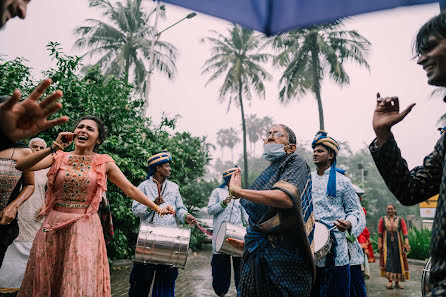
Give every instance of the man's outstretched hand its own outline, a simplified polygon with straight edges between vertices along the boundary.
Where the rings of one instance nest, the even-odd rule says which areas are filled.
[[[48,96],[39,103],[38,100],[52,83],[51,79],[45,79],[29,96],[29,97],[21,102],[19,102],[21,95],[19,90],[14,91],[10,99],[0,105],[0,128],[5,136],[12,142],[22,139],[30,137],[47,129],[68,122],[68,117],[64,116],[51,120],[46,119],[51,115],[62,108],[62,104],[56,101],[62,97],[62,92],[59,90]]]
[[[380,146],[390,138],[391,134],[391,127],[399,122],[405,118],[415,105],[415,103],[411,104],[404,110],[400,113],[399,101],[398,97],[388,97],[382,98],[378,92],[377,97],[377,104],[374,113],[372,124],[378,141],[378,145]]]

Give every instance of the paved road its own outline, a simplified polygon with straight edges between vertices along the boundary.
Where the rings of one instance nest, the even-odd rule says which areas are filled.
[[[186,268],[183,270],[180,269],[179,276],[176,283],[176,297],[200,297],[215,296],[212,287],[212,281],[210,261],[212,256],[211,251],[202,251],[198,253],[193,253],[189,255]],[[423,264],[410,264],[411,280],[404,283],[405,289],[401,290],[397,289],[389,290],[385,288],[386,279],[379,277],[379,269],[377,263],[371,263],[371,278],[366,281],[367,293],[369,297],[421,297],[420,285],[423,268]],[[124,262],[121,266],[111,268],[111,278],[112,296],[128,296],[128,281],[131,268],[131,264]],[[227,297],[235,297],[236,293],[233,281]]]

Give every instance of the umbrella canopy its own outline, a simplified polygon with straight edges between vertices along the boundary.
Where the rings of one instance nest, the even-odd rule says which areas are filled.
[[[217,17],[221,18],[264,33],[270,35],[281,33],[296,28],[333,21],[341,18],[363,13],[392,8],[400,6],[405,6],[438,2],[438,0],[161,0],[164,2],[173,4]]]

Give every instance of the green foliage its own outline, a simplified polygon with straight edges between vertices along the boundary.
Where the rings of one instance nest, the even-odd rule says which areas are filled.
[[[370,236],[370,239],[372,244],[373,252],[376,253],[374,254],[379,253],[378,244],[378,238],[379,240],[378,233],[376,232]]]
[[[424,260],[428,259],[430,256],[430,245],[431,231],[427,229],[418,230],[415,226],[413,229],[409,230],[409,244],[411,248],[410,252],[408,253],[408,257],[410,258]]]
[[[17,58],[13,60],[4,62],[0,57],[0,62],[2,62],[2,66],[0,69],[0,94],[5,95],[12,94],[15,89],[28,89],[32,83],[30,77],[30,67],[25,66],[23,63],[26,60],[22,58]]]
[[[172,180],[179,184],[184,203],[188,208],[199,207],[203,206],[205,202],[203,197],[196,194],[194,187],[200,184],[199,179],[205,172],[205,166],[210,162],[209,147],[204,138],[195,137],[186,132],[181,133],[175,132],[176,118],[163,118],[160,124],[155,125],[147,118],[141,117],[141,109],[143,105],[143,99],[137,97],[131,84],[122,76],[103,76],[97,67],[90,69],[86,75],[80,75],[79,71],[81,59],[75,56],[67,56],[62,52],[58,43],[50,43],[48,47],[51,57],[56,61],[56,67],[43,72],[45,77],[50,76],[54,82],[49,91],[59,89],[64,92],[63,109],[54,116],[66,115],[70,117],[70,121],[66,124],[46,131],[39,135],[48,142],[52,142],[60,131],[71,131],[74,127],[77,119],[88,114],[96,115],[102,119],[107,127],[108,137],[100,148],[98,153],[106,153],[112,157],[128,179],[136,186],[146,178],[147,165],[146,161],[149,156],[167,148],[172,154]],[[137,236],[139,220],[131,213],[131,200],[113,184],[109,184],[107,195],[110,201],[115,229],[115,236],[108,247],[108,254],[111,259],[129,258],[133,255]],[[14,88],[20,88],[25,95],[29,93],[38,82],[31,77],[28,67],[24,65],[22,59],[18,58],[0,64],[0,89],[3,94],[11,94]],[[11,81],[2,79],[7,76]]]
[[[189,247],[194,251],[201,250],[202,248],[202,243],[205,238],[205,235],[197,228],[192,228],[191,231],[191,235]]]

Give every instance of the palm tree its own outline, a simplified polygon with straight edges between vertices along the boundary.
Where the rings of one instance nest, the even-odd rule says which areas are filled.
[[[251,88],[260,97],[265,98],[265,89],[263,81],[271,78],[270,74],[259,64],[266,62],[270,55],[259,52],[261,39],[250,30],[234,25],[228,30],[229,36],[225,36],[217,32],[213,31],[214,37],[207,37],[206,40],[210,42],[212,46],[211,52],[212,57],[207,60],[204,65],[203,73],[210,73],[211,75],[206,85],[220,77],[223,76],[224,80],[219,92],[219,98],[221,102],[228,98],[228,112],[231,105],[232,101],[237,99],[237,103],[241,111],[243,138],[244,172],[244,185],[247,186],[248,176],[248,166],[246,142],[246,127],[244,111],[243,96],[249,101],[251,98]]]
[[[256,114],[252,114],[247,117],[246,122],[248,137],[251,144],[251,149],[252,157],[255,157],[255,150],[256,144],[261,137],[265,134],[267,129],[268,129],[272,126],[272,122],[273,122],[271,117],[266,116],[262,118],[258,118]]]
[[[96,63],[104,70],[106,75],[124,75],[127,82],[133,82],[137,89],[142,92],[145,90],[145,80],[149,71],[146,65],[150,58],[152,49],[151,44],[153,39],[154,27],[149,25],[150,17],[155,14],[156,9],[152,11],[148,14],[144,12],[141,6],[142,0],[126,0],[125,6],[120,2],[113,4],[108,0],[90,0],[90,6],[102,8],[104,19],[108,20],[110,24],[102,20],[86,19],[91,25],[79,27],[75,29],[75,34],[81,36],[75,43],[73,47],[81,49],[88,48],[86,55],[92,57],[98,55],[100,56]],[[176,67],[175,63],[177,51],[175,47],[169,43],[157,40],[153,47],[155,68],[169,78],[173,78],[176,71]],[[161,6],[161,17],[165,17],[164,6]],[[130,81],[130,72],[133,71],[132,81]]]
[[[296,97],[303,97],[309,90],[315,95],[318,105],[320,129],[324,130],[324,119],[321,94],[321,86],[324,78],[327,73],[332,80],[341,86],[349,83],[349,77],[342,64],[348,60],[352,61],[369,70],[369,66],[365,58],[369,51],[371,43],[354,30],[343,30],[343,21],[338,21],[334,23],[314,26],[303,29],[299,29],[279,36],[272,40],[273,47],[280,49],[281,51],[277,57],[275,62],[286,68],[280,80],[280,89],[279,97],[282,102],[286,102]]]
[[[235,145],[239,143],[240,141],[239,133],[233,128],[228,128],[230,129],[225,129],[225,133],[226,141],[228,147],[231,151],[231,162],[234,163],[233,148],[234,150]]]
[[[225,132],[225,129],[220,129],[217,133],[217,142],[221,149],[221,159],[223,163],[223,157],[224,147],[228,146],[227,145],[227,140]]]

